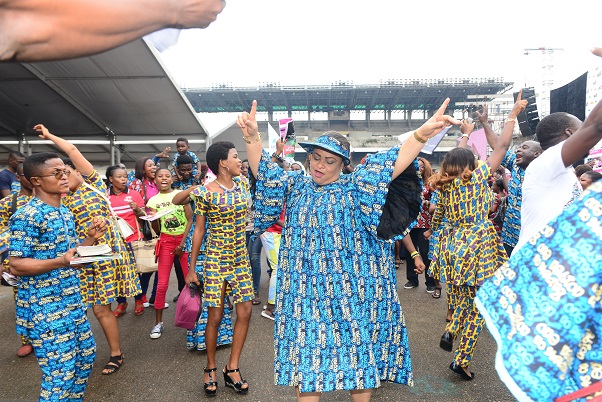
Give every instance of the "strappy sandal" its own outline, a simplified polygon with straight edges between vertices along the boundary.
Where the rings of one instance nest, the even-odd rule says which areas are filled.
[[[204,368],[203,372],[209,374],[209,382],[206,382],[203,384],[205,393],[206,395],[211,397],[216,396],[218,387],[218,383],[214,380],[212,372],[217,372],[217,368],[215,367],[210,369]],[[209,390],[208,388],[211,387],[215,387],[215,389]]]
[[[240,372],[239,368],[229,370],[226,365],[224,369],[223,373],[225,385],[232,388],[239,394],[246,394],[249,389],[247,381],[243,379],[241,374],[241,381],[236,382],[230,377],[229,373]],[[247,388],[242,387],[247,383]]]
[[[105,366],[102,373],[104,375],[108,375],[113,374],[119,370],[122,365],[124,361],[124,357],[123,352],[121,355],[115,356],[110,356],[110,358],[108,362]],[[105,370],[109,370],[107,371],[105,373]]]
[[[128,306],[127,302],[123,302],[125,303],[119,303],[115,310],[113,312],[115,316],[115,317],[119,317],[123,316],[126,312],[127,306]]]
[[[134,312],[136,316],[142,315],[144,312],[144,304],[142,300],[136,300],[135,303],[135,308]]]
[[[435,287],[433,294],[432,292],[432,297],[436,299],[439,299],[441,296],[442,288],[440,287]]]

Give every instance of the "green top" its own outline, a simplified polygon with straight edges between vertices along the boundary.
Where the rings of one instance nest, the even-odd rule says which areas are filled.
[[[157,213],[167,210],[173,210],[173,212],[161,217],[160,219],[161,227],[161,233],[169,234],[174,236],[179,235],[184,233],[187,225],[187,220],[184,209],[184,206],[178,205],[174,205],[172,201],[175,195],[181,191],[177,190],[174,190],[169,193],[159,193],[148,200],[147,207],[156,210]]]

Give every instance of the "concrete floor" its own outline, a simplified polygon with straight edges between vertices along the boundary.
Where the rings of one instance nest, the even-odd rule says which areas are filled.
[[[91,325],[97,341],[97,359],[86,393],[86,401],[194,401],[206,399],[202,385],[202,369],[205,364],[205,352],[187,350],[185,344],[185,330],[172,326],[176,308],[174,303],[164,312],[165,329],[163,336],[155,341],[148,336],[154,323],[154,310],[148,307],[142,316],[133,315],[133,299],[126,314],[119,319],[125,362],[119,372],[110,376],[102,376],[101,371],[109,356],[108,346],[98,322],[90,312]],[[513,401],[514,399],[499,379],[494,368],[495,343],[486,328],[481,334],[471,369],[477,375],[472,382],[465,382],[448,368],[453,355],[439,348],[439,339],[445,327],[445,295],[440,299],[433,299],[425,290],[424,282],[416,289],[403,289],[405,278],[405,265],[398,270],[399,293],[408,328],[415,381],[414,387],[387,383],[373,392],[372,401]],[[273,386],[273,322],[260,316],[262,305],[253,306],[253,316],[241,363],[241,371],[251,387],[247,396],[239,396],[231,389],[224,388],[223,378],[218,377],[219,387],[217,401],[295,401],[294,388]],[[0,287],[0,401],[35,401],[38,397],[41,373],[34,355],[19,359],[15,353],[21,342],[15,333],[14,305],[11,287]],[[334,392],[323,395],[322,401],[351,400],[348,392]],[[218,348],[217,359],[220,368],[226,364],[229,353],[229,346]],[[166,300],[170,301],[178,292],[173,272]],[[265,303],[268,278],[263,274],[261,298]]]

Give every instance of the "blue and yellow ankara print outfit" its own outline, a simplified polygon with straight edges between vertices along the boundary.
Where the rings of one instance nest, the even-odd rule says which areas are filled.
[[[79,270],[69,266],[33,276],[19,276],[16,312],[17,333],[30,339],[42,373],[40,401],[54,401],[66,399],[77,401],[82,401],[95,358],[96,345],[86,315],[86,311],[81,300]],[[18,210],[10,219],[11,239],[9,252],[11,257],[31,258],[39,260],[54,259],[78,244],[73,216],[65,206],[53,207],[34,197],[25,207]]]
[[[501,165],[511,171],[511,176],[508,185],[507,210],[504,219],[502,231],[502,241],[511,247],[515,247],[519,238],[521,226],[521,214],[520,214],[522,202],[522,185],[525,173],[525,169],[516,164],[516,153],[512,151],[508,151],[502,161]]]
[[[421,203],[421,183],[416,162],[391,184],[391,178],[400,147],[396,147],[388,151],[369,156],[365,164],[357,167],[353,173],[341,176],[335,182],[322,186],[317,185],[312,178],[296,172],[287,172],[272,163],[266,151],[261,157],[257,177],[255,231],[261,233],[275,222],[286,202],[285,224],[283,228],[277,281],[274,336],[275,358],[275,381],[277,385],[298,386],[300,392],[319,392],[376,388],[383,380],[413,385],[413,380],[406,327],[396,289],[396,278],[393,250],[393,242],[409,232],[409,226],[416,220]]]
[[[478,290],[476,302],[498,346],[496,357],[496,368],[501,379],[519,401],[552,401],[556,398],[602,380],[602,181],[591,185],[579,201],[573,203],[560,215],[539,231],[537,235],[513,253],[512,257]]]
[[[97,191],[106,194],[106,187],[99,174],[94,170],[89,176],[83,176],[84,182],[75,192],[71,192],[63,198],[64,205],[69,208],[75,218],[76,228],[79,238],[83,240],[86,236],[87,228],[92,217],[103,217],[107,222],[105,235],[98,239],[97,244],[106,244],[110,246],[114,253],[120,253],[120,258],[88,264],[81,269],[81,290],[83,302],[86,307],[111,304],[118,297],[133,297],[141,293],[140,285],[133,254],[113,222],[109,201],[101,196]]]
[[[187,330],[186,345],[188,349],[206,350],[205,332],[208,319],[208,305],[203,297],[203,304],[201,313],[195,327],[191,330]],[[218,331],[216,345],[219,346],[231,344],[233,339],[232,311],[227,302],[224,306],[222,318]],[[198,280],[204,283],[204,266],[206,239],[207,239],[209,227],[206,221],[206,231],[196,262],[189,261],[189,267],[195,270]],[[188,235],[184,249],[191,257],[192,239],[196,222],[195,204],[193,200],[195,196],[191,196],[191,207],[193,211],[193,223]]]
[[[233,303],[245,302],[254,299],[251,272],[246,244],[246,218],[250,196],[248,183],[239,177],[232,177],[235,184],[234,190],[221,193],[213,192],[202,186],[197,187],[190,193],[190,197],[194,204],[194,214],[206,217],[207,235],[203,242],[205,248],[203,266],[204,300],[209,307],[221,307],[221,289],[224,282],[228,284],[227,291],[231,295]]]
[[[434,250],[432,262],[429,269],[429,274],[447,285],[447,290],[452,295],[448,299],[453,305],[452,321],[446,327],[446,331],[450,332],[455,339],[459,339],[454,355],[454,363],[461,367],[469,367],[484,321],[473,302],[477,290],[507,259],[507,255],[492,223],[488,218],[489,207],[494,196],[486,183],[491,171],[489,162],[483,162],[475,169],[469,181],[465,182],[460,178],[455,179],[441,190],[432,222],[433,232],[439,231],[439,242]],[[446,222],[442,224],[444,217]]]
[[[206,225],[205,239],[202,242],[197,259],[195,263],[191,262],[192,239],[194,234],[196,223],[196,218],[194,196],[191,196],[190,206],[193,212],[192,223],[183,250],[189,254],[189,269],[195,269],[198,279],[204,283],[204,269],[205,241],[207,237],[208,226]],[[208,306],[203,298],[203,304],[200,316],[195,326],[192,330],[187,330],[186,343],[187,349],[206,350],[205,332],[208,318]],[[217,346],[227,345],[232,343],[233,337],[232,312],[228,304],[225,304],[221,322],[218,328],[217,342]],[[194,184],[189,183],[179,188],[183,190],[191,188]]]

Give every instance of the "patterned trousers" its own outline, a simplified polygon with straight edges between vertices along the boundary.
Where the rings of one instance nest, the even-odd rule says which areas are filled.
[[[91,373],[96,354],[96,344],[84,310],[80,311],[72,313],[61,320],[65,320],[64,325],[53,323],[53,328],[49,328],[44,331],[34,329],[29,332],[34,352],[38,360],[39,365],[42,371],[42,379],[39,401],[58,401],[62,400],[77,401],[82,401],[89,377]]]
[[[453,304],[452,306],[454,310],[451,322],[447,325],[446,330],[452,333],[455,340],[459,338],[459,342],[455,352],[454,362],[461,367],[468,367],[472,358],[477,343],[478,337],[484,325],[484,320],[477,308],[474,302],[477,288],[470,286],[462,286],[448,285],[451,295],[450,300]]]

